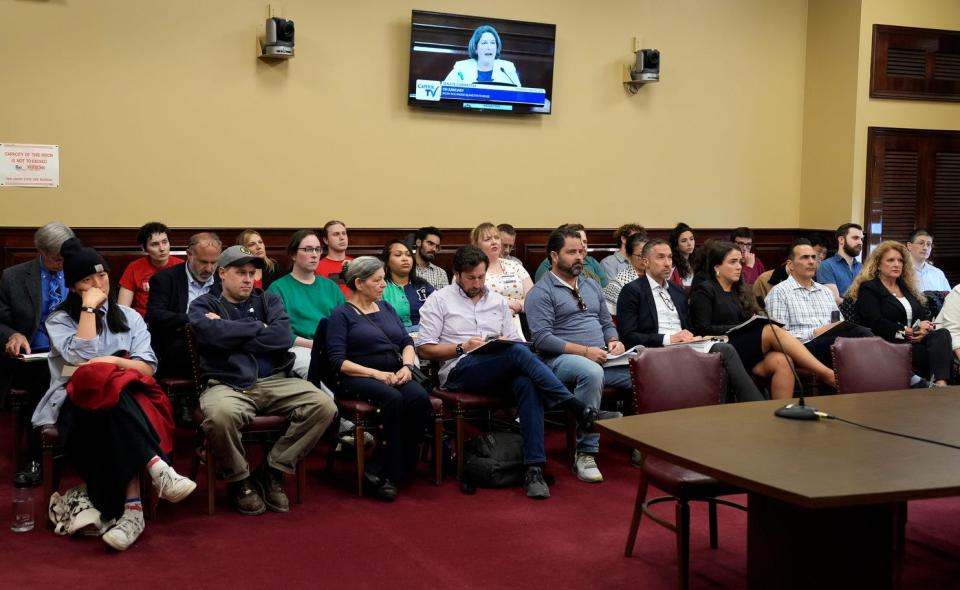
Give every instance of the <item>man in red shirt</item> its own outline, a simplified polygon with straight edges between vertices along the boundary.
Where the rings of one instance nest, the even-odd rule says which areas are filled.
[[[175,257],[170,255],[170,245],[167,234],[168,230],[167,226],[159,222],[149,222],[140,228],[137,235],[138,242],[143,250],[147,255],[129,264],[126,268],[120,280],[120,289],[117,299],[119,304],[131,307],[141,315],[145,317],[149,293],[149,286],[150,278],[158,271],[183,263],[183,259]]]
[[[321,233],[322,241],[326,248],[326,254],[320,261],[314,274],[328,278],[336,283],[347,298],[352,295],[340,275],[344,262],[353,259],[345,254],[348,247],[348,240],[347,229],[342,221],[331,220],[324,225]]]

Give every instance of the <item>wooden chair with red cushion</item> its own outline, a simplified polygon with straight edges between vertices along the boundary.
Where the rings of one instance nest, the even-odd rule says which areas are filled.
[[[834,364],[838,393],[855,393],[905,389],[909,388],[913,373],[912,362],[912,349],[910,344],[893,344],[879,337],[853,338],[839,337],[831,347]]]
[[[625,548],[625,556],[632,555],[641,517],[645,514],[655,522],[675,532],[677,536],[678,588],[686,589],[689,581],[690,501],[706,501],[709,508],[710,546],[713,550],[718,546],[716,504],[722,504],[745,510],[745,507],[717,497],[741,492],[738,488],[644,452],[640,466],[641,472],[635,507]],[[716,354],[704,354],[687,347],[646,348],[629,363],[634,392],[635,411],[639,414],[718,404],[725,383],[721,356]],[[656,516],[649,510],[652,505],[668,501],[676,502],[674,523]],[[647,492],[650,484],[670,495],[647,500]],[[684,370],[664,370],[665,367],[682,367]]]

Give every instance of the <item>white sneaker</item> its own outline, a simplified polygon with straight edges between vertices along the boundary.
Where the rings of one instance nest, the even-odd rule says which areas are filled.
[[[132,510],[126,509],[118,521],[115,526],[102,535],[103,541],[111,547],[119,551],[124,551],[133,544],[143,531],[145,526],[143,512],[140,510]]]
[[[159,497],[174,503],[181,501],[192,493],[196,487],[196,483],[184,476],[177,474],[173,467],[168,465],[153,481],[153,485],[157,492]]]
[[[597,466],[595,458],[593,455],[577,452],[576,459],[572,470],[581,481],[592,483],[598,483],[603,481],[603,477]]]

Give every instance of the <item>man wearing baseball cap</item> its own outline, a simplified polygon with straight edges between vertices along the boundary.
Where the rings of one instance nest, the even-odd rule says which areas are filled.
[[[337,414],[334,402],[308,381],[290,376],[293,358],[289,350],[293,337],[290,322],[279,296],[254,288],[255,272],[265,264],[242,245],[224,249],[218,260],[218,271],[221,282],[191,304],[188,314],[198,345],[206,388],[200,398],[200,405],[205,417],[202,426],[218,466],[229,484],[231,500],[239,512],[250,515],[262,514],[267,508],[285,513],[290,507],[282,486],[283,474],[294,474],[296,464],[312,450]],[[262,465],[252,474],[245,459],[238,428],[258,414],[283,415],[291,422],[288,430],[273,446]]]

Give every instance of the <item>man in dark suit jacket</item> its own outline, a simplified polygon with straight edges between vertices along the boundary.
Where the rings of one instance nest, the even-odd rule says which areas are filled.
[[[673,268],[670,246],[665,240],[655,239],[648,241],[643,250],[643,256],[646,263],[646,273],[623,287],[617,302],[618,329],[623,343],[628,348],[639,344],[649,348],[694,341],[695,337],[689,330],[691,325],[686,297],[680,287],[668,280]],[[735,349],[727,343],[714,343],[709,352],[722,355],[727,376],[727,394],[724,401],[754,401],[765,399],[743,365]]]
[[[5,269],[0,280],[0,340],[4,345],[4,355],[0,355],[0,391],[15,386],[25,390],[29,397],[20,409],[22,413],[14,419],[26,422],[36,404],[49,385],[50,377],[47,362],[21,362],[16,360],[19,355],[49,350],[49,341],[43,324],[50,312],[66,297],[67,287],[64,283],[62,259],[59,246],[74,235],[71,229],[61,223],[53,222],[42,227],[35,233],[34,240],[39,256],[33,260]],[[40,484],[39,439],[29,428],[30,450],[25,468],[14,476],[15,483]]]
[[[150,280],[150,291],[145,318],[151,333],[152,346],[158,358],[158,373],[162,376],[191,377],[192,366],[184,329],[189,322],[187,312],[190,304],[194,299],[207,292],[217,279],[215,272],[222,245],[217,235],[211,232],[202,232],[191,236],[188,247],[186,263],[165,269],[153,275]]]

